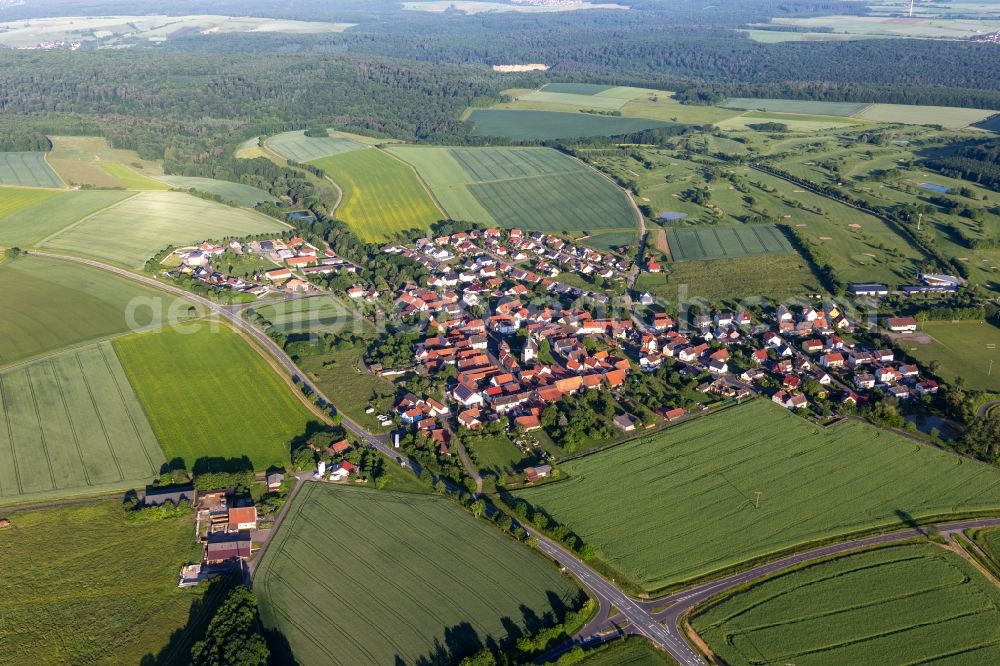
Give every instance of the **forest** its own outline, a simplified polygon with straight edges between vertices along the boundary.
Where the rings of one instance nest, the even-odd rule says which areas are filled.
[[[938,170],[947,175],[956,176],[994,188],[1000,187],[1000,141],[994,140],[958,147],[951,156],[938,157],[928,160],[927,165]]]

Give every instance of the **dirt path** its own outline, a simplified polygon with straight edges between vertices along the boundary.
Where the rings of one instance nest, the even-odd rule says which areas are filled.
[[[657,233],[657,248],[666,255],[668,259],[672,261],[672,256],[667,238],[666,229],[660,228]]]
[[[967,561],[974,567],[993,585],[1000,587],[1000,581],[975,558],[970,555],[962,545],[958,543],[958,539],[963,539],[964,537],[956,537],[952,534],[945,535],[948,545],[938,544],[942,547],[953,552]],[[983,555],[977,545],[969,540],[965,541]]]

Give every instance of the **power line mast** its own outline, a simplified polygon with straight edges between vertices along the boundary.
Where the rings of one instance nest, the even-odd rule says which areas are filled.
[[[914,5],[914,0],[910,0],[909,10],[908,17],[912,17],[913,13]]]

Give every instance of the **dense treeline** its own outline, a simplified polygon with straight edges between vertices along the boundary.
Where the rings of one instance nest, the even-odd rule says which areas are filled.
[[[196,176],[243,183],[266,191],[278,198],[300,206],[308,206],[315,195],[315,188],[302,173],[292,168],[280,166],[265,158],[239,159],[223,156],[214,156],[208,159],[188,163],[171,160],[164,161],[164,168],[167,173],[186,176]]]
[[[955,176],[979,183],[992,188],[1000,188],[1000,141],[988,141],[982,143],[958,147],[952,156],[938,157],[927,161],[928,166],[941,171],[947,175]]]
[[[0,128],[0,151],[8,151],[21,152],[25,151],[36,152],[47,152],[51,150],[52,146],[51,142],[48,137],[44,134],[34,131],[15,128]]]

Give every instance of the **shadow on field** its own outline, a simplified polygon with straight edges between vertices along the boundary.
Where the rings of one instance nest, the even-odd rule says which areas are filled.
[[[195,643],[204,638],[208,625],[218,608],[227,598],[231,590],[241,583],[239,576],[224,576],[212,580],[203,595],[193,600],[189,609],[188,619],[184,627],[178,629],[171,634],[169,641],[155,656],[151,653],[146,654],[140,661],[140,666],[159,666],[186,665],[191,663],[191,649]]]
[[[269,664],[273,666],[298,666],[298,663],[294,656],[290,645],[286,637],[278,629],[268,629],[264,628],[262,632],[270,652]]]
[[[919,532],[926,535],[927,533],[911,515],[904,510],[896,509],[895,513],[902,524]]]

